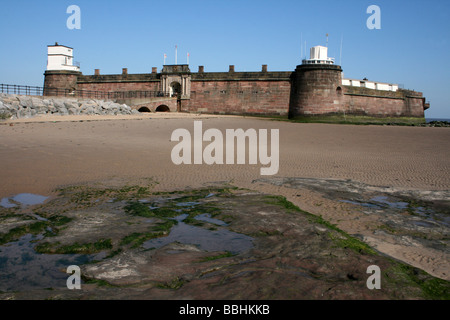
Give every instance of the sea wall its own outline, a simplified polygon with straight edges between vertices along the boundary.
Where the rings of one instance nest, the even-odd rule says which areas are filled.
[[[400,89],[394,92],[347,86],[343,86],[344,97],[342,109],[348,114],[368,115],[378,117],[411,117],[424,118],[424,112],[428,107],[425,103],[425,99],[421,92]]]
[[[124,104],[121,104],[109,101],[90,99],[84,99],[57,97],[28,96],[0,93],[0,119],[9,119],[30,118],[35,116],[48,115],[121,115],[134,114],[139,112]]]

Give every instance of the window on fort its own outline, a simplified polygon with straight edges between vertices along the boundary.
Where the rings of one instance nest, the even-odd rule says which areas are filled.
[[[337,95],[342,95],[342,89],[339,85],[339,87],[337,87],[336,91]]]
[[[221,90],[220,92],[221,94],[225,94],[226,92],[226,90]]]

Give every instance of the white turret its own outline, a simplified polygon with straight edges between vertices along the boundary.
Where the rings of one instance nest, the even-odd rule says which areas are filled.
[[[48,53],[47,70],[61,70],[76,71],[80,71],[80,66],[74,65],[73,56],[73,48],[67,47],[68,46],[59,45],[56,41],[55,45],[48,45]]]
[[[304,64],[334,64],[334,58],[330,58],[327,56],[328,48],[323,46],[315,46],[310,49],[310,59],[305,59],[301,62]]]

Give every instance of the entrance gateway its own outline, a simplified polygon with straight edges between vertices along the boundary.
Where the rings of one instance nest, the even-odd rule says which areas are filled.
[[[178,82],[175,81],[170,84],[169,96],[172,97],[178,97],[181,93],[181,84]]]
[[[191,85],[191,73],[188,65],[164,65],[161,74],[161,91],[169,94],[170,97],[176,97],[181,100],[190,99]]]

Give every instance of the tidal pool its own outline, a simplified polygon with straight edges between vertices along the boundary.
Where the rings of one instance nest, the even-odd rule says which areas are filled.
[[[201,214],[197,216],[196,215],[195,219],[201,221],[208,222],[216,225],[223,226],[227,226],[228,224],[223,221],[218,219],[212,218],[210,214]]]
[[[371,199],[371,201],[374,201],[388,206],[388,207],[400,209],[404,209],[408,208],[409,204],[406,202],[396,201],[398,202],[391,202],[387,200],[389,198],[386,196],[378,196]]]
[[[0,206],[2,206],[6,208],[10,208],[15,207],[19,205],[23,205],[23,206],[40,204],[42,203],[50,197],[28,193],[21,193],[9,198],[2,198],[0,202]]]
[[[172,228],[170,234],[165,237],[152,239],[144,242],[143,247],[147,249],[152,248],[159,248],[173,242],[196,245],[201,249],[207,251],[228,251],[234,254],[245,252],[249,250],[253,247],[253,238],[248,236],[230,231],[226,229],[213,230],[209,230],[199,227],[188,225],[182,221],[189,215],[183,214],[175,218],[179,223]],[[225,224],[225,222],[217,219],[212,220]],[[205,216],[203,219],[209,219]]]
[[[82,265],[96,258],[101,254],[93,255],[71,254],[45,254],[37,253],[34,249],[35,241],[42,239],[42,235],[35,236],[28,234],[16,241],[0,246],[0,291],[12,291],[38,289],[53,288],[66,288],[66,280],[70,275],[65,272],[70,265]]]

